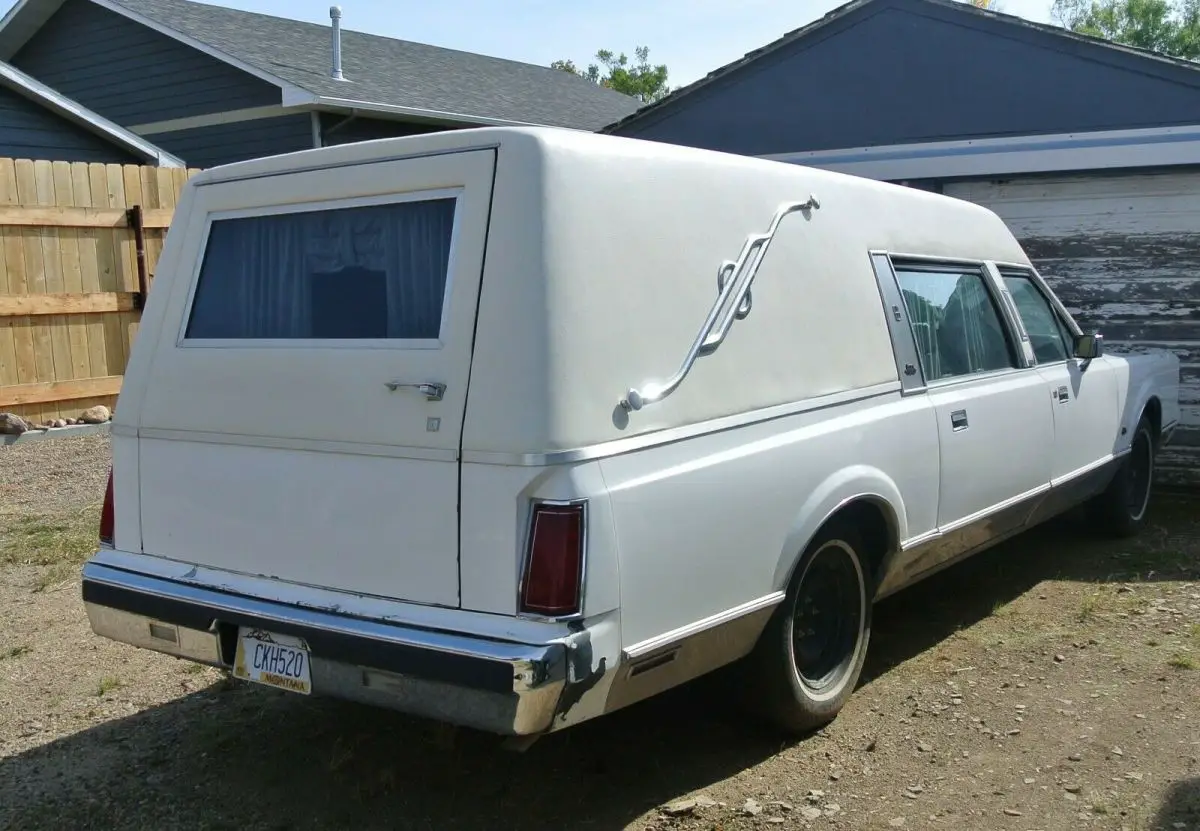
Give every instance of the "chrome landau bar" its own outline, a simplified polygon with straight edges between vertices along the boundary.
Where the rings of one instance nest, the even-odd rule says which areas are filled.
[[[718,296],[697,336],[678,369],[666,382],[645,384],[641,389],[631,387],[619,403],[626,412],[641,410],[644,406],[661,401],[677,389],[699,358],[713,353],[721,345],[735,319],[745,319],[752,307],[751,287],[765,254],[783,219],[792,213],[802,211],[807,213],[821,206],[815,195],[810,195],[807,201],[785,203],[778,208],[766,232],[748,237],[735,261],[723,261],[718,271]]]

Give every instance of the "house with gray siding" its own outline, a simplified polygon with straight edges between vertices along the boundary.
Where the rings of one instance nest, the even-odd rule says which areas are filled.
[[[936,191],[988,206],[1006,220],[1039,268],[1085,328],[1099,330],[1113,349],[1167,347],[1182,358],[1182,425],[1160,468],[1164,481],[1200,487],[1200,64],[1126,47],[951,0],[855,0],[605,128],[602,132],[803,164]],[[751,229],[731,229],[731,257]]]
[[[118,124],[182,157],[189,166],[203,167],[319,146],[439,130],[490,125],[540,125],[594,131],[637,110],[637,100],[559,70],[345,29],[339,17],[326,26],[183,0],[19,0],[0,23],[0,58]]]
[[[0,157],[22,159],[75,162],[130,164],[174,167],[183,165],[178,158],[41,83],[7,63],[0,62]]]

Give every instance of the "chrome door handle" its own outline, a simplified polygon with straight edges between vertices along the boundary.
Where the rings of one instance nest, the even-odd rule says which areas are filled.
[[[395,381],[386,382],[387,388],[393,392],[403,388],[411,388],[416,390],[426,397],[429,401],[439,401],[443,398],[446,388],[446,384],[433,382],[419,383]]]
[[[957,410],[950,413],[952,429],[955,431],[965,430],[968,426],[968,420],[966,410]]]
[[[1057,390],[1057,398],[1060,403],[1068,401],[1070,398],[1069,389],[1065,386],[1060,386]]]

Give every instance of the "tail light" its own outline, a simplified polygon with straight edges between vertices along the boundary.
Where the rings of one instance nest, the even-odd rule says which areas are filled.
[[[100,543],[109,547],[114,546],[115,530],[115,517],[113,493],[113,474],[110,466],[103,504],[100,518],[99,537]]]
[[[520,591],[520,609],[522,613],[551,617],[566,617],[581,612],[581,601],[586,529],[584,503],[557,504],[553,503],[538,503],[533,506],[527,553]]]

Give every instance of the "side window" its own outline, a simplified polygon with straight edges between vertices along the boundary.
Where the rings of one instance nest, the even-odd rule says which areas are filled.
[[[1031,343],[1038,364],[1046,364],[1068,360],[1072,354],[1070,333],[1040,289],[1028,275],[1014,272],[1003,272],[1002,276],[1012,296]]]
[[[185,336],[190,339],[281,340],[383,339],[426,340],[439,338],[456,206],[454,197],[373,205],[218,219],[211,225]]]
[[[943,379],[1017,367],[1016,358],[996,302],[988,288],[982,272],[971,268],[958,269],[945,266],[930,267],[896,264],[895,270],[917,343],[918,351],[927,381]]]

